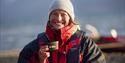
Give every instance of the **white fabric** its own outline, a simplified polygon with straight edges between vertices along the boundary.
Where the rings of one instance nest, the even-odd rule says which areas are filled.
[[[52,3],[52,4],[49,9],[49,15],[53,10],[60,9],[66,11],[70,16],[73,21],[74,21],[75,18],[74,13],[74,9],[72,4],[70,0],[54,0]]]

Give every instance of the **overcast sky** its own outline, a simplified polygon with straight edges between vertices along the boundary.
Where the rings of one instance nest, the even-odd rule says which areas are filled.
[[[21,48],[26,44],[36,37],[38,33],[40,33],[44,31],[47,20],[48,12],[49,5],[50,5],[52,0],[0,0],[0,37],[1,35],[0,42],[0,50],[11,48],[13,49],[14,48],[12,44],[18,44],[18,45],[14,47]],[[113,28],[117,30],[119,35],[125,35],[125,0],[72,0],[72,1],[74,5],[76,18],[80,24],[82,29],[84,30],[86,24],[90,24],[96,27],[100,34],[103,35],[108,35],[110,34],[110,30]],[[8,46],[4,46],[5,43],[8,43]]]

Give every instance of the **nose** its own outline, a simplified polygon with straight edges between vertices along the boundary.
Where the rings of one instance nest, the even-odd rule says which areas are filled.
[[[57,18],[58,21],[61,21],[62,19],[61,15],[58,15]]]

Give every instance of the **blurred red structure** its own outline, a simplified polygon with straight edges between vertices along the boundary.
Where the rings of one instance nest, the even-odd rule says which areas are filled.
[[[97,41],[96,39],[96,42],[98,45],[102,50],[102,51],[107,52],[125,52],[125,36],[119,36],[116,38],[114,38],[110,36],[104,36],[100,37]]]

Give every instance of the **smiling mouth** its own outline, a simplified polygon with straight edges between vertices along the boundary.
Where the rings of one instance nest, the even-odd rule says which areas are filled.
[[[55,23],[56,26],[62,26],[64,24],[60,23]]]
[[[65,22],[54,22],[57,24],[65,24]]]
[[[64,23],[55,23],[56,26],[64,26]]]
[[[64,23],[54,23],[58,25],[59,25]]]

